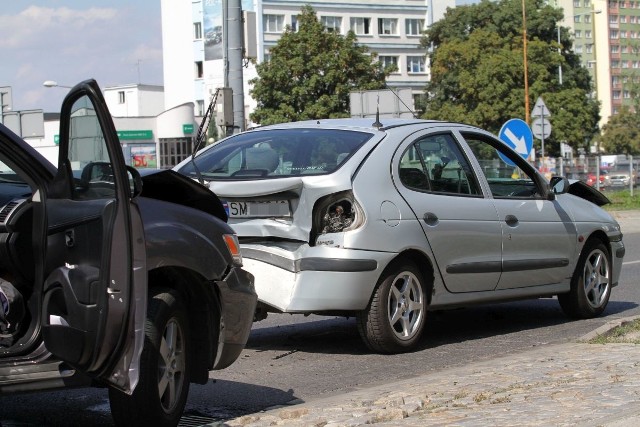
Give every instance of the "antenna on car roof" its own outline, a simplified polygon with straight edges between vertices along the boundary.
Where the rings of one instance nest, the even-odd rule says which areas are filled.
[[[383,125],[382,124],[379,119],[379,95],[377,96],[376,115],[376,121],[371,125],[374,127],[379,130]]]
[[[408,111],[412,114],[413,118],[417,119],[418,118],[416,112],[411,109],[402,99],[394,90],[387,86],[385,86],[386,88],[387,89],[392,92],[401,103],[406,107]]]

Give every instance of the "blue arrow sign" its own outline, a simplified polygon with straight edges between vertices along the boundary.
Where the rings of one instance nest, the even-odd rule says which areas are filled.
[[[509,119],[502,127],[499,134],[500,140],[515,151],[524,158],[527,159],[533,146],[533,136],[530,128],[525,121],[518,119]],[[501,153],[499,153],[500,158],[509,165],[515,166],[515,163]]]

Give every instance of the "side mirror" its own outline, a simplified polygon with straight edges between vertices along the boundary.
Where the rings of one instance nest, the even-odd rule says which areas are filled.
[[[129,182],[131,194],[131,197],[134,198],[138,196],[142,193],[143,183],[142,179],[138,170],[131,166],[126,166]]]
[[[553,194],[564,194],[568,192],[570,183],[566,177],[557,176],[553,176],[551,179],[550,184]]]

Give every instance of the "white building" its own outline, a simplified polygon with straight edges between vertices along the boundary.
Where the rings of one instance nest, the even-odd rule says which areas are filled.
[[[164,92],[162,86],[135,84],[109,87],[103,89],[104,98],[111,113],[122,147],[126,163],[137,168],[171,168],[190,154],[193,142],[200,121],[194,117],[194,106],[192,102],[186,102],[165,110],[164,105]],[[44,136],[32,137],[23,134],[24,139],[54,164],[57,164],[59,135],[59,113],[44,113]]]
[[[255,40],[245,40],[245,52],[255,51],[257,62],[268,60],[270,48],[276,44],[287,26],[293,29],[297,27],[297,16],[304,5],[310,5],[326,28],[345,34],[351,29],[356,33],[359,43],[367,46],[379,55],[379,60],[385,64],[395,63],[399,70],[388,77],[388,86],[392,88],[410,88],[415,97],[421,94],[429,77],[425,48],[420,47],[421,32],[434,20],[440,19],[448,7],[470,3],[474,0],[351,0],[347,2],[332,0],[242,0],[242,8],[245,14],[254,14],[255,19],[245,19],[245,34],[256,34]],[[161,0],[165,97],[165,105],[169,107],[187,102],[194,102],[196,116],[202,115],[215,89],[225,86],[223,54],[222,0]],[[243,69],[244,79],[245,118],[255,107],[255,101],[249,96],[250,88],[247,82],[256,76],[255,67],[249,64]]]

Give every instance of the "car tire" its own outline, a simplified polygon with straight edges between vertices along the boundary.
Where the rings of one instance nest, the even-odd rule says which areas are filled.
[[[412,350],[420,339],[424,328],[427,307],[424,281],[422,275],[414,263],[407,261],[400,261],[390,265],[381,276],[375,288],[367,309],[358,314],[357,319],[358,330],[362,339],[369,349],[381,353],[400,353]]]
[[[609,250],[599,239],[591,239],[586,243],[580,256],[571,280],[571,287],[568,293],[558,295],[558,300],[563,311],[571,318],[584,319],[596,317],[604,311],[608,303],[611,291],[611,267]]]
[[[174,289],[161,289],[149,298],[145,331],[145,341],[140,362],[140,374],[139,381],[132,395],[110,388],[109,394],[112,416],[117,426],[134,425],[176,426],[181,418],[187,399],[190,381],[188,359],[190,352],[188,316],[179,295]]]

